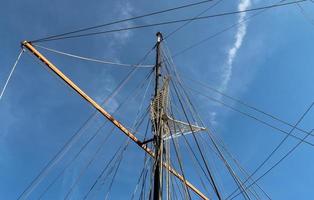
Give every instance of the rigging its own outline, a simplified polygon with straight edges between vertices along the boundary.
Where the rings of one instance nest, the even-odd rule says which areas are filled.
[[[46,42],[51,41],[68,39],[73,38],[77,38],[91,36],[110,33],[125,31],[144,28],[157,26],[166,25],[185,22],[192,21],[202,20],[212,18],[220,17],[230,15],[238,14],[246,12],[250,12],[269,9],[279,7],[286,6],[294,4],[304,2],[309,0],[297,0],[299,1],[288,2],[286,3],[276,4],[254,8],[238,11],[227,12],[216,14],[198,17],[182,19],[169,21],[155,23],[151,24],[141,25],[130,27],[121,28],[95,32],[88,33],[84,34],[80,34],[71,36],[66,36],[62,37],[43,40],[37,41],[31,41],[30,43]]]
[[[264,173],[256,179],[253,183],[254,183],[258,181],[271,171],[273,169],[277,166],[288,156],[309,136],[311,135],[309,134],[307,134],[290,150],[278,161]],[[286,136],[286,137],[281,140],[281,141],[275,148],[268,156],[254,171],[250,176],[251,177],[267,162],[270,158],[282,145],[285,142],[289,135]],[[314,102],[312,102],[305,112],[302,115],[297,122],[294,127],[296,127],[304,118],[312,108],[314,106]],[[237,189],[233,192],[226,198],[229,199],[230,199],[230,198],[237,190]],[[234,196],[231,199],[234,199],[237,195],[238,197],[239,193]],[[289,133],[291,134],[294,129],[293,127]],[[246,189],[250,187],[251,185],[250,183],[250,185],[246,187]],[[311,133],[314,131],[312,130],[310,133]]]
[[[38,42],[39,42],[51,39],[56,38],[67,35],[75,33],[82,32],[86,31],[103,27],[120,23],[129,21],[146,17],[168,12],[190,7],[213,1],[214,0],[204,0],[206,1],[202,1],[185,5],[180,6],[163,10],[158,11],[142,15],[125,19],[115,21],[103,24],[85,28],[79,29],[77,30],[64,33],[50,36],[38,39],[32,41],[33,43]]]
[[[112,123],[115,125],[128,137],[141,148],[152,157],[156,156],[148,146],[142,144],[142,142],[132,133],[124,126],[119,122],[90,97],[83,91],[73,82],[54,65],[48,60],[32,46],[29,42],[25,41],[22,45],[26,48],[40,59],[48,67],[56,74],[62,79],[74,90],[95,108],[105,117]],[[194,186],[189,182],[180,174],[174,170],[175,169],[170,166],[166,163],[162,162],[162,166],[167,170],[168,170],[175,176],[182,181],[182,183],[188,187],[192,190],[200,197],[207,200],[208,198]],[[22,197],[25,198],[25,192],[23,192]],[[26,190],[27,194],[29,193],[28,189]]]

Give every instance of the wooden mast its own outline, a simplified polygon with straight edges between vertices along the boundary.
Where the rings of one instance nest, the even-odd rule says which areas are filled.
[[[158,117],[156,117],[153,123],[155,128],[154,133],[155,158],[154,173],[154,181],[153,196],[153,200],[161,200],[162,196],[162,185],[163,181],[162,176],[162,156],[163,152],[162,135],[161,123],[162,123],[160,119],[160,109],[158,106],[156,112]],[[157,98],[158,94],[159,84],[159,80],[161,76],[160,70],[161,66],[160,57],[160,44],[163,38],[161,33],[157,31],[156,37],[157,36],[156,51],[156,55],[155,76],[155,99]]]
[[[155,155],[153,151],[144,144],[131,132],[111,115],[95,101],[89,96],[81,89],[69,78],[45,57],[29,42],[26,41],[22,42],[22,47],[24,47],[27,49],[43,62],[45,65],[57,75],[69,86],[89,103],[98,111],[112,123],[117,127],[128,137],[152,157],[155,158]],[[205,195],[192,184],[188,181],[180,174],[174,169],[169,165],[167,163],[161,162],[162,166],[181,181],[196,194],[201,198],[205,200],[210,200]]]

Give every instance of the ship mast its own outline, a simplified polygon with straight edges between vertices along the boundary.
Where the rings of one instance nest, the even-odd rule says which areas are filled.
[[[86,93],[68,77],[34,47],[30,42],[26,41],[22,42],[22,47],[27,49],[33,54],[42,62],[54,73],[62,80],[71,88],[76,92],[106,118],[114,125],[123,133],[128,137],[143,150],[155,160],[156,166],[154,170],[155,174],[154,181],[154,200],[160,200],[162,197],[162,170],[163,168],[168,171],[177,178],[185,185],[198,195],[202,200],[208,200],[209,198],[199,190],[182,175],[175,170],[170,164],[163,162],[162,157],[163,144],[162,141],[170,137],[166,134],[160,135],[164,133],[162,117],[166,117],[170,124],[174,126],[177,124],[181,126],[185,130],[187,125],[179,121],[172,119],[167,116],[163,116],[164,112],[163,106],[161,106],[166,104],[159,102],[160,98],[164,100],[161,101],[164,102],[166,95],[164,95],[163,91],[160,91],[159,85],[161,61],[160,56],[160,44],[162,40],[162,36],[161,33],[157,33],[157,42],[156,46],[157,51],[156,64],[156,81],[155,96],[153,104],[156,105],[154,110],[156,114],[153,121],[153,130],[159,130],[158,131],[154,131],[155,135],[154,140],[155,148],[155,152],[146,145],[146,143],[140,140],[128,129],[121,123],[117,120],[108,112]],[[41,178],[37,177],[35,182],[27,188],[23,193],[20,199],[26,199],[30,192],[31,188],[36,186],[36,185]],[[192,128],[194,132],[195,131],[199,130],[199,127],[189,125],[188,127]],[[175,138],[179,132],[174,134]],[[159,127],[158,129],[155,127]]]
[[[153,122],[154,124],[154,137],[155,155],[156,155],[154,167],[154,181],[153,196],[153,200],[160,200],[162,197],[162,154],[163,146],[162,135],[162,131],[161,126],[162,120],[160,120],[160,117],[156,117]],[[160,57],[160,44],[162,40],[162,34],[158,31],[156,35],[157,36],[156,51],[156,55],[155,76],[155,90],[154,101],[157,97],[158,99],[159,80],[161,76],[160,71],[161,66]],[[160,113],[160,109],[161,108],[157,107],[156,113]],[[159,114],[156,115],[159,116]]]

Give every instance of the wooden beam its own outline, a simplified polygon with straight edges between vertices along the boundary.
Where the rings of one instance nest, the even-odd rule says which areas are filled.
[[[112,123],[117,127],[128,137],[147,153],[152,157],[155,158],[155,155],[153,151],[148,147],[144,144],[133,134],[124,126],[111,115],[96,102],[90,97],[82,90],[70,79],[53,64],[31,45],[31,43],[27,41],[23,41],[25,42],[22,42],[22,46],[26,48],[37,57],[50,69],[64,81],[75,91],[89,103],[104,116]],[[182,175],[177,172],[176,170],[166,163],[162,163],[163,167],[168,170],[188,187],[193,191],[201,198],[205,200],[209,200],[208,199],[204,194],[188,181],[184,179]]]

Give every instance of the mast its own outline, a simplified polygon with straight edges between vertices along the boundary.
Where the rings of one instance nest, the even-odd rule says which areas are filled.
[[[155,156],[154,175],[154,181],[153,196],[153,200],[160,200],[162,197],[162,152],[163,148],[162,141],[162,130],[160,124],[161,122],[160,117],[156,117],[153,123],[155,123],[154,125],[155,129],[154,138],[155,152],[156,158]],[[160,75],[161,77],[160,70],[161,65],[160,60],[160,44],[162,40],[162,34],[158,31],[156,35],[157,36],[156,51],[156,56],[155,77],[155,99],[156,99],[158,95],[159,83]],[[157,113],[159,113],[160,108],[157,108]]]
[[[158,160],[156,155],[153,150],[148,147],[144,142],[139,140],[136,136],[121,123],[117,120],[108,112],[103,108],[68,77],[43,55],[28,41],[25,41],[21,43],[22,47],[27,49],[50,69],[54,73],[62,80],[71,88],[84,99],[100,113],[119,129],[123,133],[129,138],[137,145],[149,155],[156,160]],[[184,184],[198,195],[201,199],[206,200],[210,199],[204,194],[196,187],[192,183],[185,179],[185,177],[179,173],[171,166],[167,163],[163,162],[160,158],[159,163],[160,168],[162,167],[168,171],[177,178]],[[38,183],[41,179],[37,177],[35,182],[24,191],[20,199],[26,199],[30,192],[30,188],[34,186],[38,185]],[[159,44],[163,38],[159,32],[159,43],[157,39],[158,52],[159,50]],[[157,96],[158,94],[158,86],[157,88]],[[158,75],[160,70],[158,69]],[[47,173],[47,170],[43,172]],[[159,183],[159,189],[161,184]],[[161,198],[160,194],[158,198]],[[158,57],[159,59],[159,52]]]

